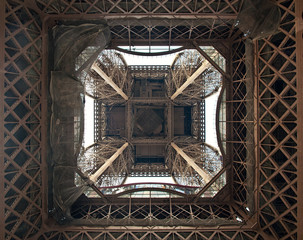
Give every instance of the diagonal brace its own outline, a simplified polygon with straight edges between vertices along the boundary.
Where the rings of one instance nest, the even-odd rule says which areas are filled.
[[[95,173],[90,176],[89,177],[90,180],[94,182],[96,182],[96,181],[104,172],[119,156],[127,147],[128,145],[128,143],[126,143],[121,147],[105,162]]]
[[[172,101],[173,100],[179,95],[191,84],[196,80],[196,78],[208,68],[212,66],[211,65],[209,61],[205,60],[199,68],[188,78],[187,79],[180,88],[177,89],[175,93],[171,96]]]
[[[191,158],[180,148],[174,143],[172,141],[171,145],[177,152],[178,154],[182,156],[185,161],[203,178],[206,183],[210,181],[211,181],[212,177],[206,172],[197,165],[192,158]]]
[[[113,89],[127,101],[128,99],[127,95],[123,92],[120,87],[115,84],[117,83],[114,83],[112,79],[108,76],[107,75],[96,63],[94,63],[91,68],[92,69],[96,71],[99,75],[100,77],[104,79],[106,83],[110,85]]]

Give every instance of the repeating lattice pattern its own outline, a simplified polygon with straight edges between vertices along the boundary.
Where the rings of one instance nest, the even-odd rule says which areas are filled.
[[[4,103],[4,179],[1,179],[1,184],[4,184],[5,212],[4,218],[5,220],[5,239],[26,239],[37,233],[42,224],[41,213],[42,198],[41,187],[41,95],[41,67],[42,61],[41,44],[41,23],[37,14],[33,11],[18,4],[6,3],[5,14],[5,71],[4,86]]]
[[[182,204],[172,203],[172,199],[170,202],[160,204],[158,203],[142,204],[130,203],[121,205],[119,204],[87,204],[79,204],[75,203],[71,211],[72,216],[76,219],[73,223],[77,223],[77,219],[85,219],[87,224],[93,224],[97,223],[101,225],[126,226],[124,225],[137,226],[174,226],[178,225],[187,226],[191,225],[198,226],[202,224],[206,224],[210,226],[214,226],[224,224],[230,224],[243,225],[243,221],[238,214],[236,209],[229,205],[225,204],[213,204],[211,205],[207,204],[203,205],[199,204],[190,204],[184,203]]]
[[[200,230],[152,230],[144,231],[113,229],[82,231],[84,230],[60,231],[53,229],[43,232],[41,215],[42,208],[41,173],[41,83],[42,46],[41,25],[38,15],[32,10],[14,1],[6,1],[5,10],[5,51],[4,78],[1,83],[5,94],[1,102],[4,106],[4,151],[4,168],[0,170],[5,174],[3,179],[4,189],[4,226],[0,226],[2,233],[4,230],[6,239],[27,239],[41,231],[37,236],[41,239],[264,239],[257,233],[247,229],[239,230],[234,225],[230,231],[206,229]],[[279,33],[257,42],[257,55],[258,99],[259,153],[256,157],[258,161],[260,185],[258,191],[258,218],[262,231],[276,239],[297,239],[297,187],[296,163],[297,145],[297,112],[295,10],[295,0],[278,0],[282,16],[282,20]],[[200,6],[191,5],[184,1],[157,1],[157,6],[146,10],[143,1],[127,1],[132,5],[122,5],[122,1],[107,1],[108,5],[101,8],[102,1],[48,1],[36,0],[39,9],[49,14],[60,15],[94,14],[113,15],[125,14],[124,11],[136,14],[174,14],[182,13],[210,15],[216,13],[223,15],[219,25],[203,30],[203,26],[190,28],[182,27],[163,28],[155,27],[153,32],[147,32],[146,26],[135,30],[121,26],[120,30],[116,25],[113,32],[116,39],[127,37],[129,39],[133,37],[144,40],[153,38],[157,39],[187,38],[225,38],[233,35],[230,15],[236,14],[239,1],[202,1]],[[244,43],[241,39],[232,44],[232,55],[233,82],[231,87],[233,100],[232,105],[232,125],[233,139],[229,139],[227,144],[232,144],[234,157],[233,170],[234,174],[233,185],[234,201],[245,211],[247,195],[245,158],[247,151],[245,145],[246,126],[242,121],[247,111],[245,104],[246,89],[243,79],[245,78]],[[174,9],[167,6],[172,2],[176,3]],[[216,18],[210,21],[215,24]]]
[[[115,1],[94,1],[86,0],[78,1],[56,0],[36,0],[36,3],[40,9],[49,14],[58,14],[62,13],[67,14],[97,14],[95,13],[106,15],[111,14],[115,15],[124,14],[144,14],[148,15],[153,14],[154,16],[158,15],[169,14],[222,14],[222,18],[224,14],[236,14],[240,0],[236,0],[232,1],[228,0],[221,1],[217,0],[213,1],[184,1],[180,0],[166,1],[158,1],[160,0],[152,1],[125,1],[121,0]]]
[[[245,59],[245,46],[244,41],[240,39],[234,42],[232,48],[233,48],[232,65],[233,71],[231,89],[231,95],[232,102],[228,106],[232,111],[232,123],[229,125],[232,130],[232,138],[228,142],[232,145],[233,167],[233,183],[234,201],[240,205],[242,205],[246,207],[247,195],[246,176],[247,178],[246,157],[247,148],[246,141],[246,135],[247,131],[245,123],[246,111],[246,93],[245,78],[246,74]]]
[[[296,123],[297,117],[296,52],[295,19],[295,1],[278,1],[282,15],[279,33],[259,41],[257,49],[258,53],[258,82],[259,94],[260,156],[260,180],[259,193],[260,223],[263,230],[277,239],[297,239],[296,231],[297,215],[297,188],[296,184],[297,180],[296,170],[297,164],[297,127]]]
[[[141,40],[162,40],[169,44],[174,41],[189,39],[207,39],[212,38],[221,39],[228,38],[234,34],[234,24],[241,0],[207,1],[183,1],[179,0],[167,1],[104,1],[94,1],[86,0],[80,1],[54,0],[50,1],[44,0],[36,0],[36,4],[40,10],[51,15],[55,14],[63,18],[68,15],[72,16],[89,14],[92,15],[100,14],[107,19],[111,29],[113,40],[119,40],[127,44],[131,41],[134,45]],[[159,21],[157,18],[162,17],[167,18]],[[131,17],[126,21],[125,16]],[[141,19],[148,16],[148,20]]]
[[[167,20],[160,22],[154,23],[153,27],[150,27],[147,22],[141,21],[136,22],[136,28],[129,24],[126,25],[127,21],[123,23],[121,22],[116,22],[112,23],[111,31],[113,36],[113,43],[116,39],[117,44],[121,43],[126,41],[117,41],[120,40],[128,39],[135,45],[143,40],[156,40],[155,42],[160,40],[164,41],[169,45],[173,42],[183,41],[185,39],[224,39],[228,38],[234,34],[233,27],[235,20],[218,20],[214,19],[209,20],[204,21],[193,22],[191,21],[182,21],[177,25],[171,26],[174,22]],[[166,24],[163,27],[163,22]]]
[[[82,239],[80,240],[88,239],[92,239],[117,240],[115,239],[140,240],[147,239],[154,240],[158,240],[163,239],[172,240],[176,239],[185,240],[199,239],[204,240],[215,240],[219,239],[223,240],[240,240],[245,239],[247,240],[252,239],[261,240],[265,239],[258,234],[252,231],[231,231],[209,230],[205,230],[201,231],[197,230],[194,231],[190,230],[182,230],[178,231],[176,230],[172,231],[168,229],[163,231],[155,231],[151,230],[147,231],[125,231],[117,230],[97,232],[93,231],[73,231],[57,232],[57,231],[45,233],[38,238],[40,240],[47,240],[45,239],[53,240],[62,239],[60,240],[75,239]]]

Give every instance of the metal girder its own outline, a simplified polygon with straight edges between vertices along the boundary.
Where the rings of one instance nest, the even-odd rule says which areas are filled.
[[[279,29],[279,43],[277,44],[275,35],[257,42],[256,53],[257,78],[259,86],[258,93],[257,106],[259,110],[259,116],[258,123],[260,135],[258,137],[259,162],[257,162],[259,179],[258,186],[258,215],[261,229],[271,235],[276,239],[299,239],[298,235],[299,231],[294,225],[301,221],[298,208],[301,203],[299,184],[299,166],[294,168],[290,167],[299,163],[301,147],[299,143],[300,136],[299,129],[301,125],[299,110],[299,106],[301,97],[298,79],[300,79],[300,72],[299,67],[301,56],[298,58],[299,49],[297,44],[302,44],[302,34],[296,31],[296,24],[294,16],[298,6],[302,5],[297,1],[290,1],[286,6],[281,2],[277,2],[278,6],[283,9],[281,17],[281,26]],[[288,25],[288,30],[284,30],[284,25]],[[278,66],[273,62],[279,61]],[[303,21],[299,17],[297,21]],[[301,37],[295,38],[296,34]],[[293,51],[288,51],[288,49],[293,49]],[[302,16],[302,7],[300,13]]]
[[[298,239],[303,239],[303,200],[302,202],[303,196],[303,151],[302,146],[298,150],[298,168],[297,166],[298,172],[298,199],[300,199],[298,202]],[[297,66],[302,66],[303,62],[303,58],[302,54],[303,48],[303,21],[302,17],[303,7],[303,1],[296,1],[296,11],[297,21],[296,25],[297,47]],[[301,129],[303,128],[303,85],[302,81],[298,81],[298,122],[298,128]],[[302,130],[298,132],[298,142],[301,143],[303,142],[303,135]],[[298,75],[297,78],[303,80],[303,72],[301,68],[297,72]]]
[[[116,160],[123,151],[127,148],[128,144],[129,143],[126,143],[118,149],[101,167],[96,171],[93,175],[89,176],[89,179],[94,182],[96,182],[96,181],[110,165]]]
[[[266,239],[257,231],[247,227],[231,226],[222,226],[218,229],[210,227],[195,227],[195,228],[183,226],[173,227],[155,227],[147,229],[144,228],[120,226],[100,229],[100,227],[93,227],[89,230],[84,230],[83,227],[77,226],[72,227],[67,227],[60,231],[53,227],[49,227],[47,231],[38,233],[39,239],[75,239],[68,236],[82,237],[83,236],[90,238],[88,239],[110,239],[114,240],[127,239],[139,240],[146,239],[180,239],[184,240],[193,239],[224,239],[228,240],[241,239],[249,240],[262,239]]]
[[[239,0],[229,1],[217,1],[209,2],[205,0],[199,1],[194,4],[190,2],[178,1],[136,1],[126,2],[121,0],[115,1],[92,2],[88,1],[76,2],[67,2],[63,0],[52,0],[47,3],[41,0],[36,0],[36,4],[39,4],[41,10],[47,13],[57,13],[54,15],[66,15],[64,16],[87,14],[87,18],[91,15],[101,14],[101,17],[109,19],[118,19],[127,17],[138,18],[146,17],[155,18],[164,17],[170,19],[225,19],[236,19],[240,2]],[[26,2],[25,4],[32,6],[32,4]]]
[[[0,82],[1,86],[4,86],[4,79],[5,73],[4,69],[5,57],[5,43],[3,39],[4,39],[5,27],[5,1],[1,1],[0,4],[0,32],[1,36],[0,47]],[[3,182],[0,187],[0,215],[3,216],[0,220],[0,239],[5,239],[5,233],[4,229],[5,223],[5,209],[3,205],[5,201],[5,196],[4,192],[5,188]],[[2,182],[5,176],[4,171],[5,162],[4,159],[4,135],[5,134],[1,134],[0,139],[1,144],[0,145],[0,181]],[[4,88],[5,87],[0,87],[0,122],[0,133],[4,133],[4,97],[3,97],[5,93]]]
[[[204,179],[206,183],[210,181],[211,181],[212,177],[206,172],[197,165],[192,158],[191,158],[186,154],[184,153],[182,149],[177,146],[173,141],[171,144],[171,145],[177,152],[177,153],[181,155],[186,162]]]
[[[229,224],[234,226],[241,225],[241,222],[237,221],[235,213],[236,209],[232,205],[226,204],[201,204],[196,203],[194,204],[186,202],[181,203],[177,203],[170,199],[165,199],[162,203],[154,201],[147,203],[141,203],[136,201],[136,199],[125,199],[124,203],[116,204],[107,203],[91,201],[89,202],[79,202],[79,204],[75,204],[71,210],[71,214],[74,218],[73,225],[81,226],[86,220],[86,224],[92,225],[96,224],[106,226],[171,226],[177,226],[214,227],[221,223]],[[119,219],[114,217],[118,214],[124,217]],[[224,219],[218,217],[224,213],[225,217]],[[132,209],[132,211],[128,211],[128,209]]]
[[[222,75],[228,79],[231,77],[229,76],[228,75],[224,70],[211,58],[206,52],[202,50],[196,41],[193,41],[193,44],[198,52],[208,61],[210,62],[212,66],[218,70]]]
[[[47,126],[41,122],[47,118],[45,90],[42,81],[44,70],[42,70],[42,59],[43,51],[41,18],[21,5],[17,6],[7,1],[1,1],[0,41],[1,85],[0,91],[1,121],[0,129],[2,133],[0,139],[1,145],[0,149],[1,163],[0,178],[2,183],[0,189],[0,212],[2,216],[0,223],[0,239],[9,238],[13,239],[20,238],[28,239],[33,232],[38,232],[43,220],[47,217],[42,208],[46,207],[45,185],[46,175],[41,173],[46,170],[46,143],[45,139]],[[15,54],[10,54],[11,50]],[[21,35],[22,40],[18,39]]]
[[[94,63],[91,68],[92,69],[96,71],[100,76],[102,78],[110,85],[113,89],[127,101],[128,99],[127,95],[116,85],[110,77],[108,77],[96,63]]]
[[[171,96],[172,101],[173,100],[185,90],[188,86],[194,82],[196,78],[208,68],[212,65],[206,60],[205,60],[199,68],[188,78],[187,78],[186,82],[184,82],[182,86],[177,89],[175,93]]]
[[[107,201],[107,199],[105,195],[101,192],[99,188],[95,186],[95,185],[88,182],[87,184],[90,185],[91,188],[105,201]],[[76,172],[84,181],[87,181],[88,179],[86,175],[82,173],[80,169],[78,168],[77,167]]]
[[[26,98],[29,91],[33,91],[46,102],[46,92],[38,87],[46,75],[41,76],[39,66],[42,59],[25,63],[30,65],[24,69],[20,68],[20,62],[29,61],[33,56],[28,57],[26,51],[30,49],[37,53],[38,57],[43,54],[43,61],[47,62],[47,55],[41,49],[38,43],[41,39],[38,21],[40,15],[30,16],[33,12],[22,6],[23,1],[1,1],[2,18],[0,32],[4,36],[4,23],[7,23],[6,40],[1,42],[1,57],[0,64],[6,72],[3,76],[5,87],[0,88],[0,92],[4,97],[1,101],[3,110],[7,112],[3,119],[9,116],[17,120],[3,120],[1,128],[6,136],[3,142],[2,149],[7,162],[3,161],[2,165],[1,179],[6,178],[3,194],[6,201],[2,201],[1,213],[5,208],[7,212],[3,219],[4,224],[0,226],[7,238],[21,238],[26,239],[39,230],[37,226],[42,226],[37,238],[46,239],[68,239],[80,237],[112,239],[132,238],[136,239],[151,238],[172,238],[189,239],[193,238],[214,239],[218,238],[235,239],[254,239],[263,238],[267,239],[267,235],[262,235],[263,230],[272,235],[276,239],[302,239],[302,203],[301,199],[302,189],[302,150],[298,143],[302,142],[302,133],[298,131],[302,126],[302,93],[301,80],[302,71],[294,69],[302,63],[302,31],[302,1],[276,1],[283,13],[279,33],[268,38],[260,40],[257,51],[257,69],[258,81],[260,85],[258,103],[260,118],[259,122],[261,135],[259,140],[260,160],[258,164],[259,180],[256,192],[259,196],[258,215],[262,228],[255,231],[245,226],[220,226],[215,229],[206,228],[198,229],[176,227],[172,229],[153,226],[153,229],[119,228],[102,229],[95,227],[85,230],[81,227],[59,226],[55,224],[48,226],[41,223],[41,210],[38,204],[42,201],[45,208],[47,201],[44,197],[40,199],[42,187],[40,183],[40,170],[31,168],[31,163],[42,170],[42,175],[46,176],[46,169],[41,166],[40,151],[41,144],[38,130],[42,121],[39,111],[40,107],[28,105]],[[246,74],[242,70],[244,55],[240,54],[242,46],[235,47],[239,42],[233,42],[232,55],[233,72],[232,93],[233,101],[227,103],[232,105],[231,113],[234,118],[230,124],[233,137],[227,141],[233,151],[233,200],[240,206],[246,207],[246,201],[245,170],[245,123],[244,119],[246,110],[243,104],[246,94],[241,77]],[[70,19],[99,18],[102,13],[96,4],[101,1],[48,1],[37,0],[41,8],[36,7],[37,12],[41,11],[49,18],[62,18]],[[37,144],[31,148],[27,147],[28,137],[23,143],[18,140],[17,132],[23,128],[29,133]],[[37,128],[28,128],[26,119],[31,113],[38,122]],[[30,21],[38,28],[37,36],[28,38],[33,32],[26,19],[20,19],[25,15],[29,16]],[[22,78],[31,89],[23,93],[18,92],[18,81]],[[19,103],[28,110],[28,114],[23,117],[19,117],[16,109]],[[22,188],[18,185],[17,180],[26,177],[30,187]],[[107,12],[113,16],[120,6],[111,0],[112,7]],[[29,203],[24,211],[16,207],[24,200]],[[222,17],[224,13],[211,8],[213,12],[206,14]],[[20,35],[30,41],[23,46],[18,43]],[[17,155],[22,152],[26,155],[21,163],[17,161]],[[28,82],[29,70],[33,70],[37,75]],[[8,46],[4,50],[4,44],[10,44],[10,40],[16,43],[16,48]],[[228,7],[236,1],[220,1]],[[34,193],[32,187],[39,190],[35,197],[27,198]],[[15,99],[8,96],[12,92],[18,95]],[[163,38],[158,41],[164,44],[170,41]],[[29,178],[29,171],[39,171]],[[215,206],[212,211],[219,211],[222,206]],[[15,32],[10,30],[9,25],[17,27]],[[10,56],[10,50],[16,50],[15,56]],[[10,140],[16,144],[17,148],[8,144]],[[297,12],[297,18],[294,22],[294,8]],[[16,102],[12,105],[4,103],[12,100]],[[82,3],[88,4],[89,8],[82,8]],[[15,80],[9,78],[10,74],[16,76]],[[146,43],[148,39],[142,39],[141,44]],[[11,124],[15,126],[13,130],[8,129]],[[16,196],[8,196],[13,190]],[[185,9],[186,2],[178,1],[184,3],[181,8]],[[92,15],[90,10],[100,12]],[[213,27],[209,32],[219,31]],[[295,30],[295,21],[299,24]],[[177,36],[182,37],[183,31]],[[22,228],[23,224],[30,227]],[[203,1],[209,6],[209,1]],[[116,232],[122,233],[117,237]],[[31,1],[24,1],[25,5]],[[35,218],[28,221],[28,217]],[[150,39],[156,43],[158,40]],[[43,24],[46,29],[48,24]],[[233,214],[238,214],[236,209]],[[10,219],[11,214],[15,219]],[[125,211],[130,212],[129,207]],[[124,11],[120,16],[125,15]],[[44,182],[43,187],[48,183]],[[161,36],[161,32],[156,36]]]

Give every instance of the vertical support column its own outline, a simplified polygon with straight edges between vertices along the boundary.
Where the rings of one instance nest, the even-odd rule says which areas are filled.
[[[303,151],[302,147],[303,137],[303,130],[302,132],[303,124],[303,76],[302,66],[303,64],[303,0],[295,0],[296,18],[296,37],[297,43],[296,41],[297,47],[296,51],[297,69],[297,95],[298,99],[297,100],[298,104],[297,108],[298,114],[297,125],[298,123],[298,143],[301,143],[298,147],[298,164],[297,169],[298,187],[297,191],[298,197],[297,195],[298,203],[298,217],[297,215],[298,223],[298,239],[303,239]]]
[[[4,195],[4,140],[4,76],[5,78],[4,71],[4,63],[5,55],[4,51],[5,51],[4,45],[5,35],[5,5],[6,1],[2,0],[1,2],[0,0],[0,85],[0,139],[0,192],[0,227],[0,239],[5,239],[5,231],[4,206],[5,202]]]
[[[126,101],[126,111],[125,109],[126,117],[126,136],[129,142],[131,140],[132,136],[132,124],[133,126],[132,117],[132,101],[128,101],[127,103]]]
[[[247,183],[247,205],[251,213],[255,212],[254,211],[254,196],[253,198],[254,186],[255,160],[255,156],[254,152],[255,148],[254,139],[255,131],[254,124],[254,79],[255,81],[254,74],[254,44],[252,40],[248,39],[245,42],[245,56],[246,76],[245,80],[246,92],[246,117],[245,122],[247,131],[246,132],[246,161]]]
[[[42,30],[41,35],[42,33],[42,57],[41,90],[41,161],[42,183],[42,217],[43,221],[47,220],[48,216],[48,195],[49,197],[48,190],[53,191],[48,186],[48,174],[47,157],[48,145],[47,147],[48,139],[47,141],[48,131],[48,124],[47,122],[48,114],[47,93],[48,83],[48,29],[47,25],[45,21],[43,21]]]
[[[258,41],[255,42],[254,51],[254,67],[255,65],[254,74],[254,117],[255,121],[254,130],[254,139],[255,147],[254,151],[255,157],[255,167],[254,196],[254,211],[257,212],[259,208],[259,199],[260,177],[260,121],[259,96],[259,83],[260,75],[259,77],[258,46]]]
[[[233,143],[232,145],[233,137],[232,139],[233,133],[233,100],[233,68],[233,64],[232,50],[233,42],[229,42],[229,48],[228,55],[226,63],[226,68],[231,77],[229,78],[224,78],[225,82],[226,94],[226,159],[225,157],[226,164],[231,164],[231,162],[233,158]],[[227,185],[230,189],[231,192],[232,190],[232,184],[227,184]],[[232,175],[233,168],[230,168],[230,174]],[[231,198],[232,200],[232,195]]]
[[[173,138],[173,119],[174,121],[173,116],[173,105],[171,101],[169,101],[168,104],[168,113],[167,120],[168,134],[168,138],[169,140]]]

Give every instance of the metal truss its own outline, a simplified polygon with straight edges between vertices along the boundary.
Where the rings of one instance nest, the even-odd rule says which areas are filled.
[[[42,82],[42,59],[43,55],[42,50],[42,23],[38,14],[33,11],[18,4],[8,3],[1,1],[1,41],[4,45],[1,46],[1,123],[1,200],[1,211],[2,215],[1,219],[1,239],[27,239],[37,233],[42,226],[43,196],[46,192],[42,188],[43,175],[42,172],[46,162],[43,156],[43,147],[45,152],[45,143],[43,139],[46,130],[46,126],[42,122],[46,120],[46,110],[42,100],[45,89]]]
[[[104,50],[99,56],[97,62],[93,64],[92,68],[84,78],[87,93],[92,96],[97,100],[101,100],[102,104],[111,105],[121,103],[128,100],[128,97],[132,83],[131,79],[129,75],[127,65],[125,61],[121,55],[115,51],[111,50]]]
[[[0,213],[0,238],[8,239],[71,239],[299,239],[303,232],[297,225],[302,203],[297,203],[302,194],[297,190],[298,178],[302,179],[302,170],[297,168],[299,154],[298,137],[302,137],[297,125],[303,126],[298,121],[298,107],[302,102],[302,98],[298,93],[297,68],[299,55],[297,47],[303,45],[296,40],[303,39],[296,32],[296,22],[302,15],[301,2],[294,0],[282,0],[276,1],[282,13],[282,20],[278,33],[267,38],[255,42],[255,65],[254,122],[255,179],[256,188],[250,197],[247,176],[247,124],[245,118],[247,113],[245,76],[245,46],[244,39],[239,39],[233,26],[240,1],[200,1],[201,5],[194,1],[157,1],[157,6],[148,6],[149,1],[105,1],[79,1],[11,1],[0,1],[0,25],[1,39],[0,43],[1,89],[1,108],[0,112],[1,122],[1,162]],[[167,226],[137,227],[103,227],[62,226],[50,223],[47,211],[47,173],[46,169],[47,135],[47,97],[47,24],[40,17],[52,15],[54,19],[79,19],[89,15],[92,19],[100,15],[106,19],[122,17],[126,13],[133,18],[144,16],[162,17],[166,16],[178,17],[187,24],[160,27],[155,24],[151,27],[142,20],[141,27],[136,27],[132,24],[119,26],[112,23],[113,45],[157,42],[168,45],[189,39],[234,38],[231,45],[232,53],[230,64],[232,82],[227,87],[227,111],[231,113],[227,118],[227,136],[231,136],[226,143],[231,152],[233,173],[231,205],[226,208],[219,204],[177,204],[173,205],[157,204],[112,204],[121,220],[131,215],[139,218],[151,219],[169,215],[172,207],[174,219],[197,217],[198,213],[205,214],[201,219],[215,219],[221,215],[226,219],[242,219],[243,224],[226,226],[172,227]],[[73,212],[81,218],[92,217],[95,209],[103,219],[109,216],[109,204],[100,204],[94,209],[92,204],[86,208],[76,205]],[[203,22],[190,26],[190,21],[182,19],[189,15]],[[254,211],[250,209],[249,197],[255,198]],[[190,206],[195,206],[197,210],[196,215],[191,215]],[[299,7],[301,12],[295,14]],[[151,211],[148,207],[155,206]],[[109,220],[114,220],[112,214]]]
[[[212,94],[219,89],[222,84],[221,74],[212,67],[211,63],[207,60],[196,50],[188,50],[184,51],[177,55],[171,67],[171,80],[169,83],[169,88],[172,93],[171,99],[178,103],[179,101],[183,104],[187,102],[190,103],[200,101],[204,98]]]
[[[163,2],[159,1],[131,1],[129,2],[120,0],[118,1],[113,1],[93,2],[85,0],[85,1],[70,2],[65,0],[55,1],[37,0],[36,3],[39,8],[49,14],[92,14],[96,13],[104,15],[109,18],[118,19],[123,17],[122,14],[137,14],[137,18],[151,15],[152,18],[157,18],[163,16],[169,16],[183,19],[192,18],[215,18],[220,19],[231,18],[235,19],[240,2],[235,0],[233,1],[214,1],[210,2],[204,1],[199,2],[197,1],[190,1],[186,2],[178,0],[174,1],[167,1]],[[192,14],[194,16],[188,16]]]
[[[203,100],[199,102],[192,107],[192,136],[200,141],[205,142],[205,100]]]
[[[83,18],[83,16],[92,18],[101,17],[106,20],[111,27],[112,37],[112,46],[125,45],[136,45],[148,42],[154,42],[160,44],[170,45],[184,39],[222,39],[229,38],[236,32],[234,26],[236,17],[241,4],[241,0],[207,1],[183,1],[179,0],[167,1],[92,1],[87,0],[81,1],[51,0],[53,1],[35,0],[36,9],[55,18]]]
[[[234,201],[237,203],[246,207],[247,202],[246,169],[246,127],[244,119],[246,115],[246,108],[245,99],[246,95],[245,78],[246,71],[244,62],[245,58],[245,45],[241,39],[234,42],[232,46],[234,55],[232,57],[232,66],[233,64],[232,78],[233,80],[230,87],[231,91],[226,93],[233,95],[226,97],[232,99],[231,101],[227,103],[227,111],[232,112],[232,116],[228,115],[228,121],[227,130],[230,131],[227,135],[231,136],[230,139],[227,139],[227,143],[229,151],[232,151],[233,161],[233,183]]]
[[[169,166],[172,172],[172,176],[178,184],[190,186],[195,185],[203,186],[211,180],[223,167],[223,163],[218,152],[210,146],[195,140],[187,138],[187,139],[178,140],[176,143],[172,142],[171,145],[172,149],[168,149],[167,165]]]
[[[178,239],[182,240],[201,239],[206,240],[225,239],[229,240],[236,239],[244,239],[248,240],[253,239],[262,240],[266,239],[256,232],[243,229],[244,230],[237,230],[233,231],[225,230],[202,230],[204,231],[188,229],[173,230],[168,228],[161,230],[144,230],[146,231],[138,230],[116,229],[106,229],[101,232],[96,230],[88,231],[83,230],[55,231],[49,231],[42,234],[39,238],[39,240],[44,240],[48,239],[52,240],[59,239],[82,239],[80,240],[89,239],[104,239],[113,240],[124,239],[135,240],[150,239],[154,240],[167,239],[167,240]]]
[[[278,34],[269,37],[258,41],[256,46],[257,56],[257,60],[256,64],[258,75],[257,90],[259,110],[258,129],[258,138],[259,185],[258,189],[259,219],[262,230],[268,232],[277,239],[299,239],[296,234],[297,228],[297,208],[298,204],[297,191],[297,156],[299,144],[297,140],[297,107],[298,103],[297,98],[297,81],[301,81],[296,77],[297,71],[300,67],[296,63],[296,57],[300,53],[296,49],[295,3],[295,1],[279,1],[282,17]]]
[[[114,226],[187,226],[194,226],[198,227],[202,225],[212,227],[225,224],[228,225],[243,225],[242,220],[239,216],[236,209],[230,205],[216,204],[209,205],[181,203],[175,202],[173,198],[169,198],[169,201],[160,202],[155,199],[147,203],[143,203],[135,199],[125,199],[126,204],[121,203],[110,204],[91,203],[89,204],[79,201],[75,203],[71,210],[71,214],[75,220],[71,221],[73,225],[81,226],[84,222],[87,225]]]
[[[108,138],[96,143],[84,150],[78,159],[77,165],[79,169],[94,185],[98,187],[105,186],[115,186],[123,184],[125,180],[127,175],[130,171],[132,164],[132,151],[130,145],[128,148],[128,143],[121,142],[121,139],[116,139]]]

